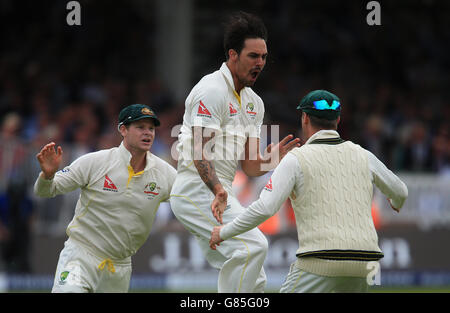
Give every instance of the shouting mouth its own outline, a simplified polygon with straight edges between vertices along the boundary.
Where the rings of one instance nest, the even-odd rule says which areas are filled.
[[[256,69],[257,70],[252,70],[250,73],[251,76],[253,80],[257,80],[256,79],[258,76],[260,72],[260,70]]]

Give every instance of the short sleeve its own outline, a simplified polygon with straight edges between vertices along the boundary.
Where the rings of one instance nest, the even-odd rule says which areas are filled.
[[[191,116],[192,126],[197,126],[209,128],[214,129],[221,129],[222,120],[224,115],[225,101],[225,97],[221,91],[216,88],[205,88],[200,90],[199,90],[192,100],[192,105]]]

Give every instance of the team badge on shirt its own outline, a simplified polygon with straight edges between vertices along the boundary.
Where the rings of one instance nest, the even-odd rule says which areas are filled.
[[[68,271],[63,271],[60,275],[60,279],[59,283],[60,285],[64,285],[66,282],[68,276],[70,272]]]
[[[160,187],[157,186],[156,182],[151,182],[147,184],[144,189],[144,193],[148,195],[149,196],[148,199],[153,199],[155,196],[159,195],[159,191]]]
[[[255,108],[253,103],[249,102],[246,106],[246,112],[250,117],[255,118],[255,117],[257,113],[257,112],[254,111]]]

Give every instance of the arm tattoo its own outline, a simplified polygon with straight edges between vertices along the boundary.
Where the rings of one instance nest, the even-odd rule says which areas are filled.
[[[213,191],[215,185],[220,184],[220,182],[217,177],[213,163],[211,161],[203,160],[196,160],[198,161],[194,161],[194,163],[197,169],[200,176],[204,182],[211,191]]]
[[[202,127],[193,127],[194,149],[194,164],[197,169],[199,174],[203,181],[212,192],[215,185],[220,184],[216,174],[214,165],[212,161],[205,154],[204,148],[209,141],[214,137],[214,133],[210,136],[203,136],[204,128]]]

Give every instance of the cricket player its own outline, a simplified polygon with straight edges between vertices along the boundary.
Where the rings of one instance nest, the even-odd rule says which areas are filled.
[[[251,204],[246,211],[224,226],[215,227],[211,235],[210,247],[215,250],[221,241],[225,240],[222,245],[230,239],[255,227],[277,212],[284,201],[290,196],[295,215],[298,235],[299,247],[296,252],[297,260],[291,266],[290,271],[280,291],[285,292],[363,292],[368,290],[368,273],[379,266],[378,260],[384,256],[378,245],[378,239],[371,215],[371,208],[373,193],[373,183],[388,199],[393,209],[398,212],[406,200],[408,193],[406,185],[370,152],[351,142],[343,140],[336,131],[340,116],[341,103],[338,97],[324,89],[311,92],[303,98],[297,109],[302,110],[302,130],[307,140],[303,146],[290,151],[274,171],[268,184],[262,191],[259,199]]]
[[[170,202],[173,213],[177,218],[196,238],[210,265],[220,270],[218,281],[218,292],[263,292],[267,280],[262,266],[266,255],[268,243],[264,235],[257,228],[230,240],[215,251],[209,250],[209,237],[214,226],[231,220],[244,210],[232,192],[232,184],[239,162],[244,172],[250,176],[262,175],[277,165],[280,159],[300,141],[289,135],[276,145],[270,145],[263,157],[259,150],[259,138],[264,115],[264,104],[260,97],[251,89],[265,65],[267,56],[267,31],[261,20],[256,16],[241,12],[231,17],[227,24],[224,37],[224,45],[226,60],[218,70],[203,77],[194,87],[185,101],[185,112],[177,149],[179,154],[177,175],[171,194]],[[266,168],[262,165],[271,165]]]
[[[131,258],[146,240],[150,232],[160,202],[168,200],[177,171],[170,165],[150,152],[155,136],[155,128],[161,124],[151,107],[141,104],[133,104],[120,111],[118,129],[124,140],[118,147],[86,154],[58,172],[63,152],[60,146],[55,152],[55,143],[48,144],[36,155],[42,171],[37,179],[34,188],[35,194],[42,197],[52,197],[81,188],[81,195],[76,205],[74,217],[67,228],[68,238],[58,260],[52,292],[128,292],[132,269]]]

